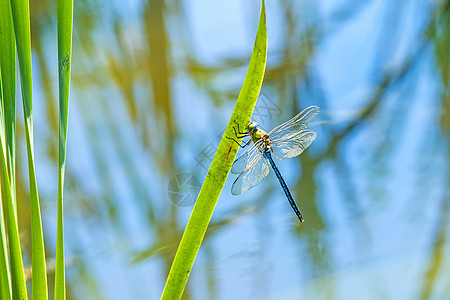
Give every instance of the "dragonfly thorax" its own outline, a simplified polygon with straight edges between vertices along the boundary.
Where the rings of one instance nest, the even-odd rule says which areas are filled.
[[[259,123],[253,122],[249,122],[247,126],[247,131],[249,134],[253,142],[258,145],[258,147],[263,152],[271,148],[270,143],[269,135],[263,130],[257,127]]]
[[[257,140],[263,139],[265,140],[269,140],[269,136],[265,131],[261,129],[257,129],[250,133],[251,137]]]

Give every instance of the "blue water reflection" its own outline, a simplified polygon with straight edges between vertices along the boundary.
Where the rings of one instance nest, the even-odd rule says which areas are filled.
[[[305,223],[299,225],[272,171],[264,183],[240,196],[232,196],[230,190],[234,177],[230,176],[219,199],[212,221],[190,276],[184,299],[444,299],[450,297],[447,281],[449,267],[449,100],[448,63],[449,35],[445,19],[450,14],[445,2],[384,1],[267,1],[268,65],[262,92],[253,119],[268,129],[288,119],[310,105],[320,105],[321,113],[311,128],[318,133],[317,139],[299,158],[279,162],[279,167],[305,217]],[[253,44],[259,12],[259,1],[231,1],[221,4],[209,1],[150,1],[115,2],[110,8],[103,1],[75,2],[73,78],[69,124],[65,213],[68,294],[74,299],[158,299],[192,206],[174,204],[173,199],[193,200],[178,196],[184,193],[196,194],[197,180],[202,182],[229,118],[243,80]],[[43,77],[45,62],[56,69],[56,62],[38,56],[38,43],[45,53],[54,53],[54,44],[42,42],[54,38],[46,22],[34,20],[32,25],[38,38],[33,43],[37,64],[34,71],[36,93],[46,100],[37,100],[47,111],[39,110],[34,119],[47,120],[45,114],[52,115],[52,91],[46,88],[46,80],[54,85],[56,78]],[[36,121],[36,134],[47,137],[50,143],[36,146],[38,177],[53,176],[55,157],[48,148],[57,140],[51,137],[52,122]],[[43,200],[47,247],[51,249],[55,239],[56,187],[42,178],[39,189]],[[46,16],[44,7],[34,13]]]

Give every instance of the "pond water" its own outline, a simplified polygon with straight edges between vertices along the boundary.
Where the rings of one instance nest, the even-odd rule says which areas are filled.
[[[261,184],[241,195],[233,196],[230,189],[236,175],[229,175],[189,279],[183,299],[450,299],[449,196],[449,147],[450,113],[448,4],[443,1],[268,1],[266,11],[268,34],[268,64],[262,90],[252,119],[267,131],[311,105],[318,105],[322,110],[310,127],[318,133],[315,141],[300,157],[276,162],[306,220],[300,225],[272,171]],[[65,197],[65,229],[68,294],[69,299],[158,299],[196,196],[230,116],[244,78],[253,45],[259,14],[260,1],[132,1],[101,1],[75,2],[74,36]],[[56,47],[53,8],[31,1],[35,113],[36,165],[48,255],[54,250],[56,231],[57,160],[56,89]],[[22,166],[19,180],[26,183],[26,166]]]

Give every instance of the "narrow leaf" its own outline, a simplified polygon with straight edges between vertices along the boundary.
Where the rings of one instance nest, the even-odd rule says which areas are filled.
[[[58,185],[58,201],[57,224],[56,266],[55,267],[55,299],[66,299],[65,282],[64,242],[63,225],[63,199],[64,177],[66,154],[66,149],[68,118],[69,94],[71,67],[72,34],[73,20],[73,0],[57,0],[58,45],[59,86],[59,162]]]
[[[4,143],[0,142],[0,156],[3,182],[3,186],[5,193],[5,202],[6,220],[8,232],[9,249],[11,268],[12,298],[15,299],[27,299],[25,280],[21,250],[19,239],[19,235],[14,204],[13,203],[10,185],[4,148]],[[2,125],[2,133],[5,131]]]
[[[267,52],[267,38],[265,20],[265,5],[263,0],[258,28],[254,46],[246,76],[232,115],[206,177],[179,246],[166,282],[165,288],[162,295],[162,299],[180,299],[184,290],[194,261],[205,233],[214,209],[223,187],[238,149],[238,145],[226,137],[230,137],[234,136],[233,126],[235,126],[235,122],[244,125],[250,118],[257,100],[264,76]]]
[[[31,60],[31,45],[30,26],[29,5],[28,0],[11,0],[12,12],[19,64],[22,92],[23,106],[25,125],[29,177],[30,199],[31,223],[32,253],[32,270],[33,274],[32,285],[32,299],[47,299],[47,285],[46,268],[41,218],[35,171],[33,143],[33,125],[32,102],[32,83]]]
[[[14,200],[15,198],[15,145],[14,141],[15,131],[15,54],[15,40],[12,19],[11,9],[9,0],[0,0],[0,42],[0,72],[1,76],[0,89],[1,106],[0,113],[0,119],[1,141],[3,149],[8,149],[8,160],[9,168],[8,168],[11,185],[10,186],[12,193],[13,212],[17,216],[16,204]],[[0,198],[0,299],[10,300],[12,296],[11,293],[11,287],[9,261],[7,249],[7,242],[5,224],[3,218],[3,204]],[[5,133],[7,142],[8,146],[6,146]]]

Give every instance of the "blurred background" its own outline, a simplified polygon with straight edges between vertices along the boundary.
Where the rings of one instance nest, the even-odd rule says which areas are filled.
[[[230,187],[236,176],[231,173],[220,197],[184,293],[184,299],[450,299],[450,194],[449,190],[450,82],[450,0],[351,1],[268,0],[266,6],[268,37],[268,63],[264,83],[253,117],[267,131],[311,105],[320,105],[321,113],[310,127],[318,133],[317,140],[299,157],[277,163],[306,220],[301,225],[290,207],[273,172],[257,187],[239,196],[231,196]],[[150,0],[114,1],[75,1],[73,55],[65,191],[65,237],[67,264],[68,299],[159,299],[171,263],[194,202],[230,116],[245,75],[255,37],[261,1],[205,1]],[[52,258],[55,250],[58,138],[56,2],[30,1],[32,39],[36,167],[49,269],[49,285],[53,285]],[[30,263],[30,237],[28,183],[22,113],[18,111],[18,176],[19,222],[26,263]]]

